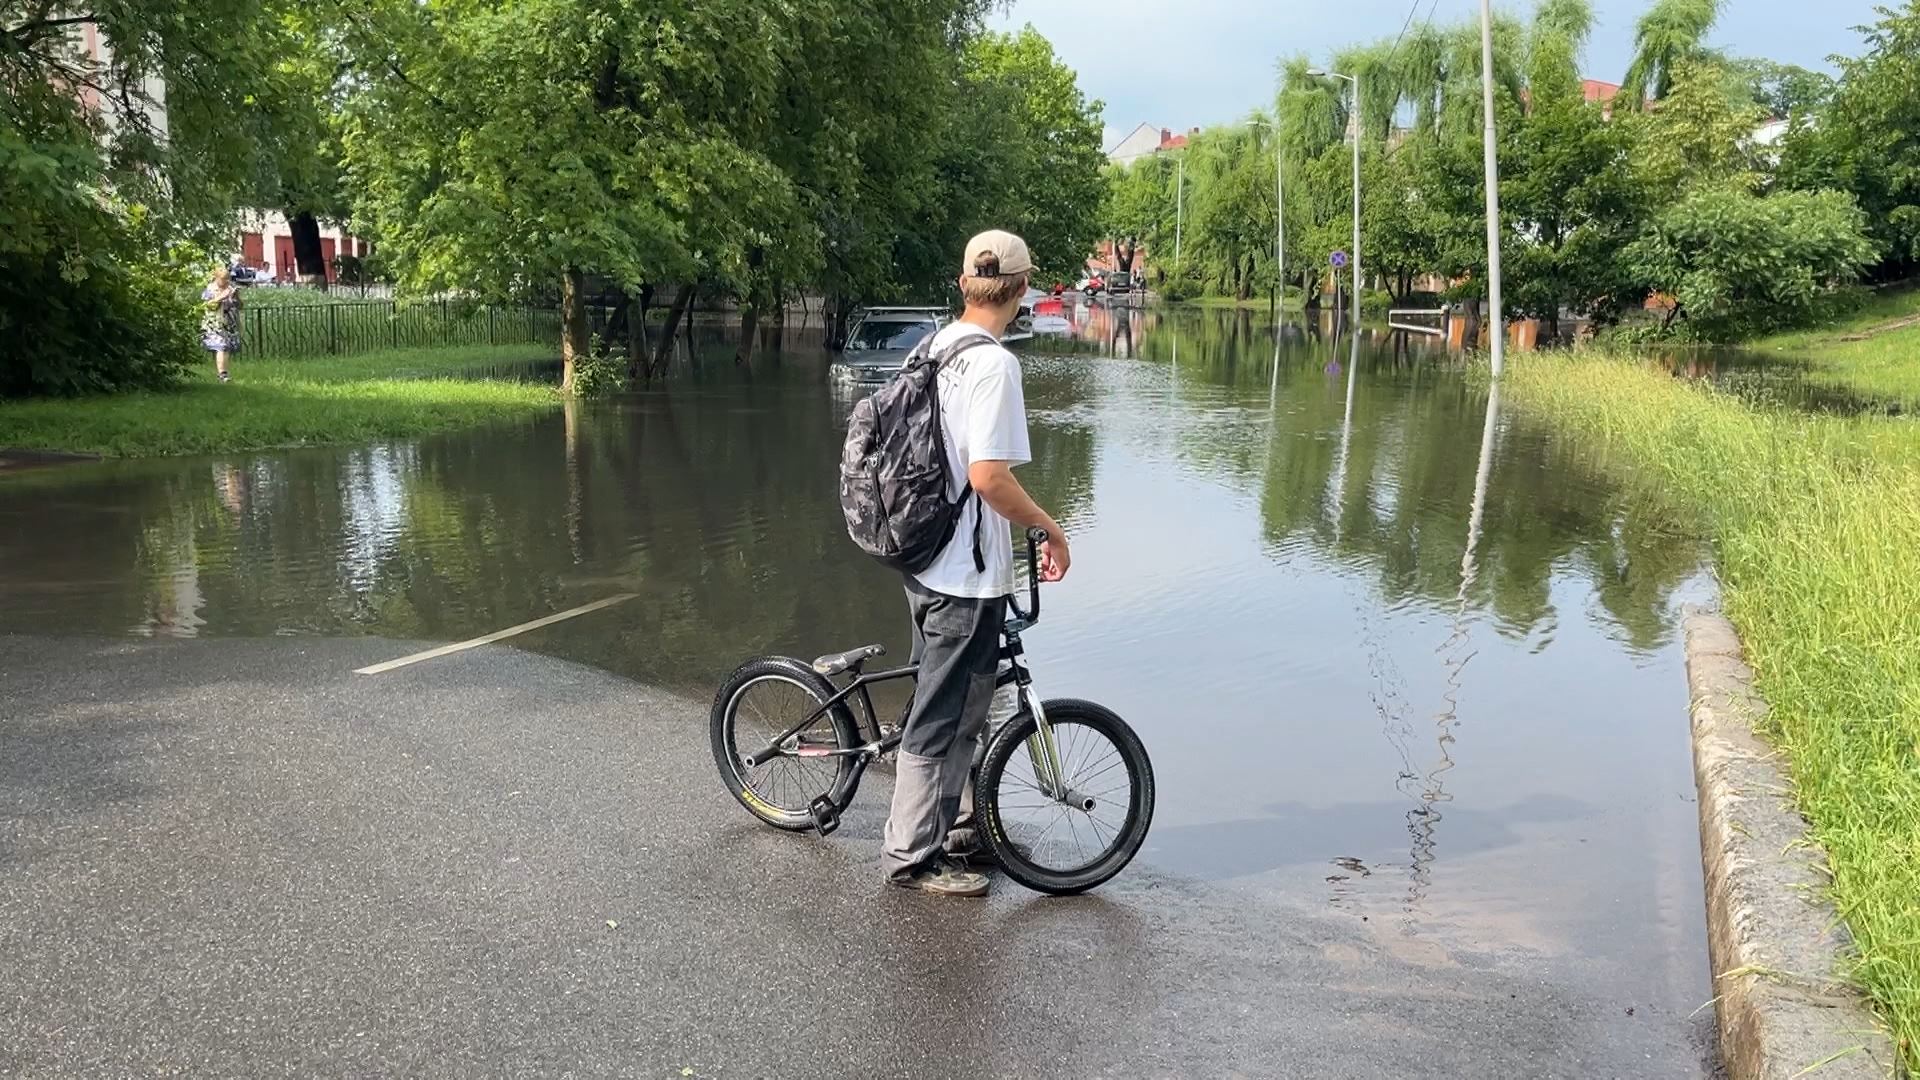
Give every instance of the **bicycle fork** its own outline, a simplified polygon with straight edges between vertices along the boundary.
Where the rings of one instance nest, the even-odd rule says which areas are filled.
[[[1035,718],[1036,733],[1027,739],[1026,748],[1043,796],[1089,813],[1096,807],[1095,800],[1079,792],[1068,785],[1056,739],[1040,698],[1032,689],[1030,677],[1016,661],[1016,682],[1024,705]]]

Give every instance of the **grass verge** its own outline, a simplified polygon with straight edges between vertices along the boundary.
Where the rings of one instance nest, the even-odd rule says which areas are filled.
[[[526,345],[402,350],[314,360],[234,362],[234,382],[218,384],[211,361],[197,367],[184,385],[171,391],[70,399],[45,399],[0,403],[0,448],[73,451],[116,456],[170,455],[406,437],[450,428],[529,417],[558,406],[559,397],[551,386],[479,377],[488,369],[544,357],[540,347]]]
[[[1910,1067],[1920,1067],[1920,427],[1899,420],[1834,418],[1753,409],[1730,396],[1659,373],[1642,361],[1594,353],[1525,355],[1512,365],[1507,392],[1519,410],[1541,416],[1594,452],[1602,464],[1688,517],[1716,543],[1727,613],[1738,628],[1770,711],[1767,734],[1786,754],[1799,805],[1831,858],[1833,901],[1853,932],[1860,953],[1853,974],[1881,1008]]]

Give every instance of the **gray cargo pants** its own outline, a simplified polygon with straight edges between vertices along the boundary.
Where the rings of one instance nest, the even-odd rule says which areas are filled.
[[[1004,622],[1005,598],[976,599],[946,596],[929,590],[908,576],[905,585],[913,626],[912,657],[921,667],[897,757],[896,784],[883,842],[883,865],[889,877],[902,878],[938,860],[955,825],[971,826],[970,774],[994,694],[1000,637]]]

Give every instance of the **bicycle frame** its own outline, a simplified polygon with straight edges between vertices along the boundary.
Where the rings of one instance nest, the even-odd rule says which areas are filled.
[[[852,679],[811,713],[775,737],[759,751],[741,758],[742,765],[749,769],[781,757],[856,757],[854,777],[846,798],[850,801],[867,766],[880,756],[897,748],[902,740],[901,730],[882,737],[869,686],[904,678],[918,678],[918,663],[867,674],[855,665]],[[1016,683],[1021,707],[1033,715],[1037,731],[1026,744],[1035,775],[1047,797],[1092,810],[1092,801],[1066,787],[1061,774],[1058,748],[1039,696],[1032,691],[1030,672],[1025,663],[1021,632],[1037,623],[1039,614],[1038,542],[1045,537],[1037,530],[1028,530],[1029,606],[1024,612],[1012,597],[1007,598],[1010,611],[1003,633],[1006,640],[997,657],[1010,663],[996,676],[995,688]],[[826,749],[787,744],[834,708],[841,707],[857,695],[871,740],[857,747]]]

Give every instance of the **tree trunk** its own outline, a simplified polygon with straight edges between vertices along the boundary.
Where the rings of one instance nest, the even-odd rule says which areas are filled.
[[[318,220],[312,212],[303,210],[287,215],[294,253],[296,277],[299,283],[325,289],[328,285],[325,262],[322,251]]]
[[[577,268],[570,267],[563,271],[561,296],[562,344],[562,392],[572,392],[577,363],[588,354],[590,329],[582,293],[584,286],[582,272]]]
[[[628,293],[625,297],[624,305],[628,315],[626,339],[626,365],[629,384],[635,384],[644,379],[647,373],[646,363],[645,306],[638,293]]]
[[[827,303],[826,313],[824,317],[825,324],[826,344],[831,350],[845,347],[852,305],[841,296],[834,296]]]
[[[693,304],[697,301],[697,284],[689,287],[691,291],[689,295],[688,307],[683,316],[682,327],[684,335],[686,349],[690,363],[697,362],[693,325],[694,321],[692,313]]]
[[[1468,301],[1466,307],[1466,324],[1463,336],[1463,345],[1468,349],[1478,349],[1481,330],[1481,313],[1480,300],[1475,298]]]
[[[1131,274],[1137,251],[1137,246],[1132,237],[1122,239],[1117,239],[1113,244],[1113,251],[1116,268],[1119,272]]]
[[[750,299],[741,309],[739,336],[735,359],[736,366],[750,367],[757,343],[759,315],[758,307]]]
[[[660,340],[656,345],[650,373],[657,373],[664,371],[670,359],[675,334],[693,301],[695,286],[691,283],[680,286],[669,309]]]

